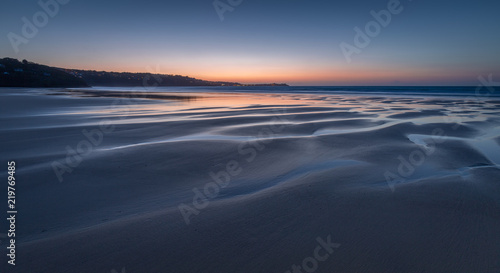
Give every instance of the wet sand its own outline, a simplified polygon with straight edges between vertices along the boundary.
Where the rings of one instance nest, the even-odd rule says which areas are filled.
[[[500,272],[500,101],[480,98],[466,101],[454,97],[367,95],[260,94],[238,93],[129,93],[116,91],[0,89],[1,118],[1,162],[16,160],[18,220],[16,267],[6,272],[109,272],[125,268],[127,272],[292,272],[293,265],[301,266],[303,272]],[[313,255],[320,239],[327,241],[328,236],[337,245],[331,254],[326,247],[321,250],[322,260]],[[6,241],[2,240],[2,254],[5,258]],[[0,191],[5,197],[6,185]],[[0,171],[6,178],[6,168]]]

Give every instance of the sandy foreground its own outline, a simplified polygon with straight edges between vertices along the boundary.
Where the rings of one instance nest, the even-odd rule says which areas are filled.
[[[0,143],[3,180],[7,175],[7,161],[16,161],[16,203],[18,212],[16,226],[16,266],[7,265],[7,220],[1,224],[2,272],[44,273],[73,272],[131,273],[168,272],[325,272],[329,273],[366,272],[500,272],[500,99],[418,96],[204,93],[126,93],[117,91],[0,89],[1,125]],[[0,194],[6,201],[7,185],[2,182]]]

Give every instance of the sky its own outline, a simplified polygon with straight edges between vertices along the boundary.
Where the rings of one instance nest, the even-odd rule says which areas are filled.
[[[323,0],[161,0],[121,1],[83,0],[0,0],[0,57],[11,57],[58,67],[125,72],[144,72],[185,75],[207,80],[230,81],[246,83],[282,82],[296,85],[478,85],[478,77],[491,75],[500,82],[500,1],[494,0],[400,0],[355,0],[345,1]]]

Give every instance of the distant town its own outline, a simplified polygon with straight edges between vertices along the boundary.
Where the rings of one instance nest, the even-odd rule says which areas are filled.
[[[245,84],[233,82],[211,81],[207,81],[186,76],[176,75],[144,73],[115,72],[69,69],[52,67],[31,62],[24,60],[20,61],[12,58],[4,58],[0,60],[0,87],[75,87],[108,86],[122,87],[143,86],[147,87],[160,86],[289,86],[283,83]]]

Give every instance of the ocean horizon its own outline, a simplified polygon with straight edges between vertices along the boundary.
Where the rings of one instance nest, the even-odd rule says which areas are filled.
[[[479,84],[478,86],[288,86],[284,87],[270,86],[266,87],[258,86],[222,86],[212,87],[208,86],[194,87],[175,86],[169,87],[156,87],[152,86],[148,87],[141,86],[133,87],[119,87],[95,86],[88,88],[67,88],[70,89],[80,90],[129,91],[139,92],[143,91],[152,92],[226,92],[259,93],[286,93],[333,94],[377,94],[384,95],[437,96],[475,97],[479,98],[496,97],[500,97],[500,86],[491,86]]]

